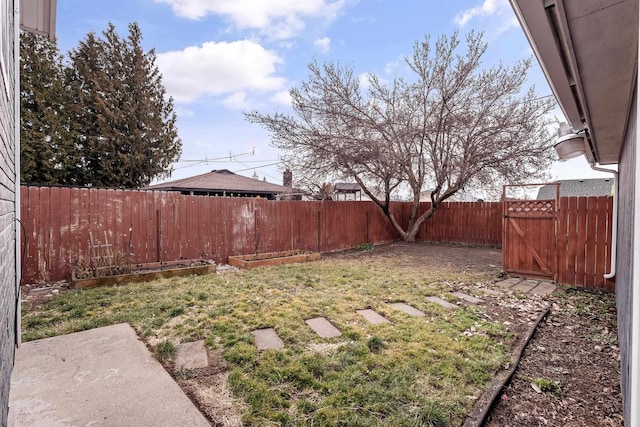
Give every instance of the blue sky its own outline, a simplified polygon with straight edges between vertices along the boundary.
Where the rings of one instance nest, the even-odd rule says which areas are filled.
[[[128,22],[137,22],[141,27],[145,49],[155,48],[166,91],[174,98],[183,150],[181,161],[175,164],[172,180],[224,168],[249,176],[256,174],[270,182],[281,183],[281,174],[277,165],[279,153],[269,145],[269,134],[258,126],[245,121],[242,112],[256,109],[265,113],[289,110],[288,89],[307,79],[307,64],[315,58],[319,61],[339,61],[353,66],[358,74],[374,73],[386,79],[406,73],[403,58],[411,53],[414,42],[428,35],[435,37],[458,30],[463,34],[471,30],[484,31],[489,47],[483,62],[487,67],[500,61],[508,65],[533,54],[507,0],[111,0],[107,2],[80,0],[58,0],[57,25],[58,43],[63,52],[73,48],[90,30],[99,33],[112,21],[121,35],[126,35]],[[590,170],[584,159],[579,158],[553,166],[550,174],[554,180],[606,176]],[[552,93],[537,65],[529,73],[529,85],[535,85],[540,96]],[[557,110],[557,118],[563,120],[561,111]]]

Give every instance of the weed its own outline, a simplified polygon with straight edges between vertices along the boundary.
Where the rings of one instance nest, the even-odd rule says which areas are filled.
[[[170,309],[168,314],[169,314],[170,317],[176,317],[180,315],[184,314],[185,311],[183,307],[175,307]]]
[[[539,387],[541,391],[552,395],[556,397],[561,397],[562,393],[562,389],[560,381],[555,380],[551,380],[544,378],[536,378],[531,380],[531,382]]]
[[[379,352],[386,347],[386,345],[383,340],[379,337],[375,336],[371,337],[367,340],[367,346],[372,353],[377,353]]]
[[[196,375],[196,373],[194,369],[184,368],[181,368],[174,370],[174,373],[175,377],[184,380],[193,379]]]
[[[370,251],[374,249],[374,245],[370,243],[364,243],[355,247],[354,250],[359,251]]]
[[[164,339],[157,344],[155,348],[155,354],[158,359],[162,362],[166,363],[170,363],[173,359],[177,351],[177,347],[168,339]]]

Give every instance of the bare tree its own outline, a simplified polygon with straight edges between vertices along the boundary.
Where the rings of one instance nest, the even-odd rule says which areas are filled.
[[[548,114],[555,105],[550,97],[537,97],[533,88],[522,91],[531,60],[522,61],[511,67],[500,64],[489,68],[482,68],[481,59],[487,48],[481,34],[473,33],[466,35],[466,52],[457,34],[442,36],[432,45],[429,36],[414,45],[413,55],[405,60],[415,78],[411,80],[398,77],[389,83],[369,74],[367,90],[363,90],[353,68],[334,63],[310,63],[310,79],[290,91],[294,115],[278,113],[272,115],[253,112],[245,114],[249,121],[260,124],[272,133],[272,145],[285,151],[284,160],[298,176],[316,179],[321,176],[339,176],[352,178],[383,211],[402,239],[413,241],[423,222],[432,216],[440,204],[464,188],[527,180],[542,176],[552,160]],[[403,228],[391,211],[390,203],[394,195],[402,188],[409,190],[413,201],[407,228]],[[419,215],[420,192],[430,191],[430,208]]]

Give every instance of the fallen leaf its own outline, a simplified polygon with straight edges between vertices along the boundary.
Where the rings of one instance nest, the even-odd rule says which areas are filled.
[[[531,386],[534,391],[539,394],[543,392],[542,391],[540,387],[536,384],[532,382],[533,383],[530,383]]]

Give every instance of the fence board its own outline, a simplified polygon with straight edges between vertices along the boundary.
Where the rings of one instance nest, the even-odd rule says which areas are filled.
[[[69,275],[73,266],[79,250],[79,242],[76,237],[78,234],[80,220],[79,203],[79,188],[73,188],[68,192],[64,192],[65,194],[63,200],[68,212],[68,217],[62,216],[62,220],[65,221],[66,225],[65,239],[62,244],[65,251],[65,258],[68,263],[68,271],[66,275]]]
[[[578,207],[578,202],[577,198],[573,197],[569,199],[568,229],[567,238],[568,245],[567,246],[567,282],[565,283],[577,284],[576,273],[577,266],[576,262],[576,258],[578,242],[578,233],[577,228],[578,218],[576,214]]]
[[[586,244],[585,251],[586,249],[585,272],[585,282],[596,286],[596,265],[595,261],[596,257],[596,251],[595,238],[597,231],[597,224],[596,220],[597,216],[597,197],[587,197],[586,231],[587,229],[586,238]]]
[[[61,239],[61,222],[60,220],[62,216],[60,188],[52,187],[50,191],[51,214],[49,220],[49,236],[50,242],[49,251],[49,259],[51,275],[56,276],[62,275],[65,268],[63,267],[64,261],[64,257],[61,257],[62,250]]]
[[[594,286],[598,288],[604,288],[604,280],[603,276],[606,272],[606,267],[608,247],[607,223],[609,215],[608,209],[607,198],[599,197],[601,198],[597,198],[596,207],[595,231],[594,235],[595,257],[595,281]]]
[[[35,187],[28,187],[28,196],[22,197],[21,214],[25,228],[25,238],[27,247],[23,261],[24,266],[23,271],[23,277],[34,278],[31,280],[39,280],[44,279],[39,276],[40,270],[39,255],[39,243],[38,241],[41,237],[38,232],[40,215],[39,214],[40,205],[39,198],[39,190]],[[29,204],[25,207],[25,201]]]
[[[606,253],[606,270],[608,273],[611,269],[611,250],[612,222],[611,222],[613,210],[613,198],[608,196],[607,201],[607,208],[609,213],[608,217],[606,234],[608,241],[608,245],[609,249]],[[610,290],[615,290],[615,280],[606,279],[605,282],[605,289]]]
[[[568,283],[568,259],[567,255],[568,235],[568,198],[564,197],[559,199],[558,222],[558,252],[556,256],[558,268],[558,281],[562,283]]]
[[[586,250],[586,236],[587,232],[586,219],[586,215],[582,215],[578,218],[577,225],[577,236],[576,259],[576,279],[575,283],[578,285],[586,285],[585,272]],[[587,197],[578,197],[578,211],[583,213],[587,211]]]
[[[39,217],[38,216],[39,227],[39,231],[37,239],[38,245],[38,255],[40,259],[38,266],[41,273],[41,277],[48,282],[53,280],[51,276],[52,270],[50,255],[51,242],[50,241],[49,226],[51,211],[50,188],[44,186],[40,192],[39,202],[41,203]]]

